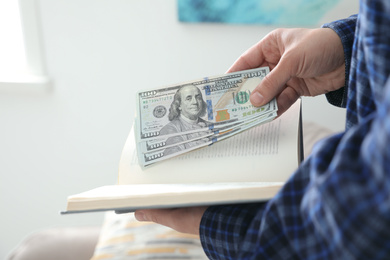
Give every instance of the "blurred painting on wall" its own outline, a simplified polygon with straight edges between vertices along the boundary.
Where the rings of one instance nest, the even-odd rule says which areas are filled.
[[[346,0],[298,0],[294,1],[288,0],[178,0],[178,16],[180,22],[195,23],[219,23],[242,24],[282,25],[307,26],[316,25],[322,17],[340,2]]]

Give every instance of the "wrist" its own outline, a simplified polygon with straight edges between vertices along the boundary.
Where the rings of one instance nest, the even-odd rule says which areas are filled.
[[[352,48],[354,40],[355,31],[357,19],[357,15],[353,15],[348,18],[341,20],[335,21],[331,23],[324,24],[321,28],[326,28],[331,30],[338,35],[339,38],[343,47],[344,54],[345,70],[345,76],[344,89],[336,91],[337,93],[331,92],[327,94],[327,98],[330,103],[342,107],[346,107],[346,97],[348,93],[349,73],[350,69],[350,65],[352,54]]]

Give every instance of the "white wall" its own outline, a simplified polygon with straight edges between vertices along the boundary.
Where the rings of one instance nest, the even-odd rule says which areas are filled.
[[[177,23],[176,0],[117,0],[113,1],[95,0],[40,0],[44,46],[48,72],[54,83],[51,93],[34,90],[26,92],[10,92],[0,88],[0,200],[2,212],[0,218],[0,256],[1,260],[27,234],[46,227],[87,225],[100,225],[104,213],[94,213],[60,216],[58,212],[65,208],[66,196],[102,185],[115,183],[120,153],[131,126],[134,113],[134,98],[137,90],[165,85],[196,78],[224,73],[240,54],[270,31],[272,27],[207,24],[199,25]],[[319,122],[340,131],[343,127],[344,112],[327,104],[323,97],[304,99],[304,119]],[[354,12],[356,6],[335,9],[334,15],[344,16]]]

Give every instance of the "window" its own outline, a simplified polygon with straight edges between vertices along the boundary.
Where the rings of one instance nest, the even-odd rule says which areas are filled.
[[[46,75],[43,60],[43,54],[41,45],[38,9],[38,4],[36,0],[0,0],[0,88],[28,87],[34,87],[47,88],[49,85],[49,81]]]

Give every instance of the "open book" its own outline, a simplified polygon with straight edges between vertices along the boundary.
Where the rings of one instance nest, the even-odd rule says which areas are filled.
[[[144,168],[139,165],[133,128],[130,132],[124,147],[120,161],[119,169],[118,184],[101,187],[68,197],[66,210],[61,214],[94,211],[114,210],[119,213],[132,211],[144,208],[171,208],[191,206],[257,202],[270,199],[275,195],[298,166],[303,156],[301,120],[301,100],[298,100],[293,106],[280,117],[271,122],[260,125],[215,144]]]

